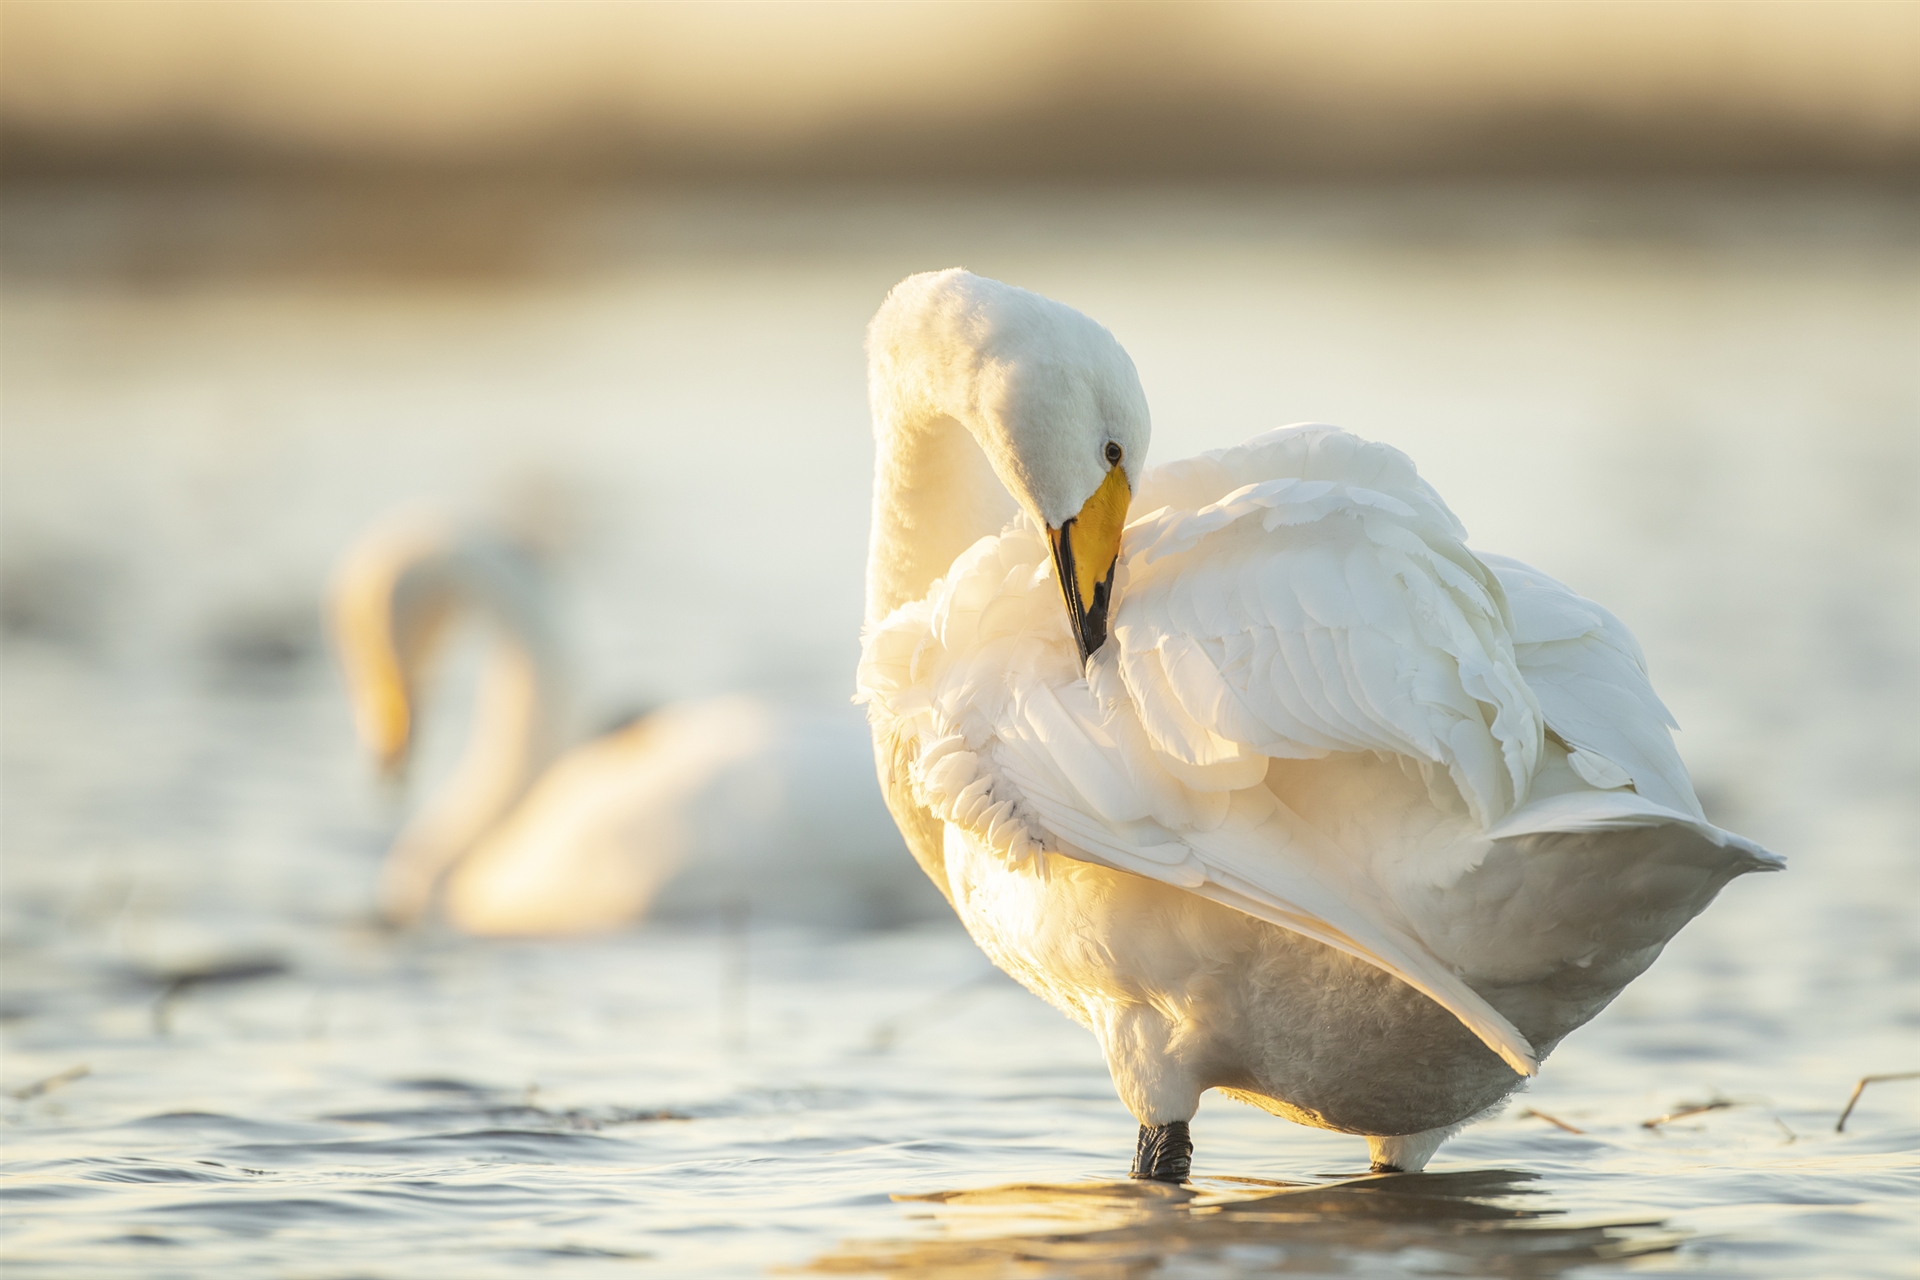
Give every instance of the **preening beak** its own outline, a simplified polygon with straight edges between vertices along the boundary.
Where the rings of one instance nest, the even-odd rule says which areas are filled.
[[[383,783],[396,789],[405,782],[411,747],[410,699],[396,672],[381,671],[371,676],[355,701],[354,709],[357,732],[375,757]]]
[[[1099,649],[1107,637],[1114,573],[1131,492],[1123,469],[1116,465],[1077,515],[1048,530],[1058,576],[1083,663]]]

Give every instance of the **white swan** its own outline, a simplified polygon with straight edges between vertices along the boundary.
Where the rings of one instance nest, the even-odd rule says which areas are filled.
[[[1612,614],[1522,563],[1468,552],[1463,528],[1402,453],[1322,425],[1272,430],[1237,447],[1147,469],[1148,409],[1131,360],[1107,331],[1072,308],[956,269],[908,278],[878,310],[868,340],[878,450],[860,699],[867,702],[883,789],[913,853],[992,961],[1096,1034],[1120,1096],[1142,1125],[1134,1176],[1178,1180],[1190,1169],[1188,1122],[1209,1087],[1296,1121],[1367,1136],[1375,1169],[1420,1170],[1446,1136],[1511,1093],[1566,1034],[1596,1015],[1734,875],[1783,865],[1776,856],[1705,821],[1632,637]]]
[[[615,928],[646,913],[700,916],[744,907],[756,918],[860,926],[915,918],[940,905],[907,860],[873,781],[867,733],[853,710],[810,712],[740,696],[672,704],[624,728],[562,752],[556,651],[536,560],[512,539],[423,512],[372,529],[343,559],[331,591],[331,617],[360,737],[391,774],[408,758],[425,672],[448,627],[466,611],[481,614],[493,632],[466,752],[454,775],[401,830],[382,872],[382,913],[400,924],[416,921],[438,900],[447,918],[460,929],[479,934],[567,934]]]

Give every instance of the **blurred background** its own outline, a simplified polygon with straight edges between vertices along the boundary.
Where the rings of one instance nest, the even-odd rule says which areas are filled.
[[[1792,1274],[1837,1237],[1764,1154],[1766,1189],[1675,1186],[1675,1153],[1634,1126],[1687,1091],[1744,1098],[1728,1142],[1756,1151],[1871,1072],[1913,1067],[1920,1020],[1920,673],[1920,6],[1909,4],[1084,4],[4,3],[0,13],[0,725],[8,1089],[86,1064],[91,1076],[7,1102],[20,1173],[73,1193],[17,1224],[25,1257],[133,1266],[144,1235],[255,1262],[300,1254],[361,1213],[458,1252],[472,1275],[561,1244],[727,1272],[903,1229],[876,1192],[1098,1170],[1131,1132],[1086,1037],[992,974],[950,924],[838,937],[650,930],[569,948],[387,935],[370,926],[374,876],[400,813],[357,752],[318,606],[332,563],[370,521],[420,498],[521,530],[545,550],[584,716],[737,690],[808,707],[843,706],[857,653],[870,469],[862,326],[905,273],[958,264],[1068,301],[1111,327],[1141,368],[1163,461],[1297,420],[1327,420],[1409,451],[1484,548],[1527,559],[1615,609],[1640,636],[1711,817],[1792,857],[1791,878],[1739,884],[1547,1072],[1598,1139],[1554,1190],[1586,1208],[1684,1204],[1744,1268]],[[447,1179],[451,1161],[520,1159],[489,1146],[315,1148],[356,1134],[490,1133],[618,1130],[624,1181],[556,1146],[539,1188],[501,1172],[506,1218],[449,1189],[410,1210],[381,1199],[379,1178]],[[1870,1275],[1908,1220],[1883,1172],[1920,1143],[1920,1106],[1886,1085],[1876,1138],[1803,1176],[1843,1195],[1854,1273]],[[1342,1142],[1235,1110],[1201,1116],[1246,1171],[1287,1177],[1343,1164]],[[175,1201],[105,1196],[83,1164],[266,1169]],[[469,653],[423,743],[426,784],[459,748]],[[1479,1163],[1557,1169],[1538,1124],[1469,1153]],[[675,1236],[646,1214],[680,1184],[627,1175],[646,1162],[711,1177],[707,1198],[671,1199]],[[299,1168],[309,1215],[267,1183]],[[661,1107],[696,1123],[634,1127]]]

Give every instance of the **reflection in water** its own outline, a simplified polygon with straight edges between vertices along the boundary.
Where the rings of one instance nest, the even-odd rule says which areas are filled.
[[[1515,1202],[1541,1193],[1527,1185],[1537,1175],[1509,1169],[1428,1175],[1372,1175],[1334,1182],[1293,1184],[1246,1178],[1206,1178],[1187,1188],[1137,1182],[1013,1185],[894,1198],[939,1206],[927,1216],[943,1230],[938,1238],[849,1244],[813,1262],[811,1270],[832,1274],[888,1272],[947,1275],[1036,1276],[1152,1275],[1177,1257],[1183,1273],[1194,1263],[1245,1272],[1348,1272],[1365,1257],[1424,1272],[1539,1277],[1559,1275],[1574,1267],[1673,1250],[1682,1239],[1658,1221],[1565,1222],[1561,1211]]]

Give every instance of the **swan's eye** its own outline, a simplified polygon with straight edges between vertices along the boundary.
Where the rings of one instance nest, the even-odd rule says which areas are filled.
[[[1121,446],[1116,442],[1109,441],[1105,447],[1105,458],[1110,465],[1118,465],[1122,459],[1123,453]]]

